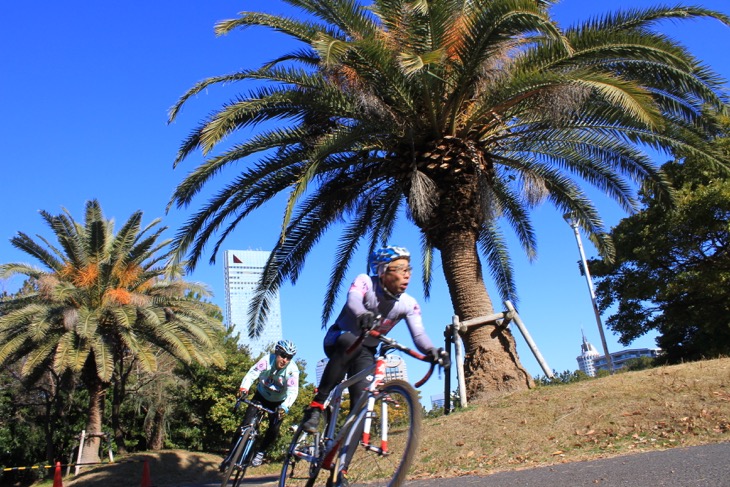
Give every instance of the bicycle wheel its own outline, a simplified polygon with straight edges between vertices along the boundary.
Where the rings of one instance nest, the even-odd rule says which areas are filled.
[[[238,487],[245,473],[247,464],[244,457],[248,453],[245,449],[251,450],[250,441],[250,429],[247,428],[242,434],[234,449],[230,462],[224,474],[223,480],[220,487],[228,487],[229,483],[231,479],[234,487]]]
[[[345,476],[350,485],[365,484],[369,487],[376,486],[398,487],[405,481],[409,468],[417,452],[420,441],[421,429],[421,407],[416,393],[412,386],[405,381],[393,380],[383,385],[379,390],[372,413],[368,413],[365,406],[358,414],[358,420],[353,425],[351,440],[346,448],[342,453],[346,455],[338,471],[335,486],[341,486]],[[365,419],[371,419],[369,445],[362,444]]]
[[[279,487],[313,487],[321,470],[320,457],[322,447],[320,440],[327,423],[328,414],[323,414],[325,420],[320,422],[319,433],[307,433],[299,426],[293,437],[284,459],[279,480]]]

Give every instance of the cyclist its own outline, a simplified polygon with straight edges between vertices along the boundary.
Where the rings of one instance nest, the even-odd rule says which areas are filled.
[[[414,298],[405,293],[411,275],[410,254],[406,248],[387,246],[374,251],[369,260],[369,274],[358,275],[349,288],[346,304],[332,326],[328,330],[324,339],[324,350],[329,360],[323,372],[317,392],[305,413],[302,426],[305,431],[314,432],[318,427],[324,402],[333,388],[348,374],[353,375],[373,364],[378,343],[375,338],[368,337],[354,350],[348,354],[347,351],[363,330],[370,330],[375,323],[376,315],[383,318],[377,325],[377,331],[386,335],[401,318],[405,320],[416,347],[435,362],[441,358],[443,362],[448,362],[448,357],[441,355],[443,349],[436,348],[426,333],[423,325],[420,307]],[[350,404],[354,405],[367,386],[367,379],[350,387]]]
[[[275,353],[266,355],[259,359],[249,370],[242,380],[237,397],[246,397],[253,383],[258,379],[258,385],[251,400],[277,412],[268,416],[268,428],[251,463],[254,468],[262,464],[265,452],[272,446],[278,436],[283,417],[297,398],[299,387],[299,371],[297,366],[292,360],[297,351],[295,344],[288,340],[279,340],[275,346]],[[257,408],[249,406],[246,411],[242,425],[249,424],[257,413]],[[226,458],[220,466],[220,470],[225,470],[230,459]],[[239,427],[231,447],[232,450],[241,432]]]

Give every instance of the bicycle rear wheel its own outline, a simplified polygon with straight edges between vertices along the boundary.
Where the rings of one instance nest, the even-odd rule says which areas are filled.
[[[249,445],[251,438],[251,431],[247,428],[242,434],[240,440],[236,445],[229,464],[224,475],[221,487],[228,487],[231,480],[233,487],[238,487],[244,476],[248,462],[245,456],[250,456],[252,445]]]
[[[372,413],[368,413],[365,406],[358,414],[358,420],[353,426],[353,436],[347,447],[344,465],[339,468],[335,485],[340,486],[345,476],[350,485],[364,484],[370,487],[378,486],[397,487],[404,482],[411,464],[417,452],[421,434],[421,407],[416,393],[412,386],[405,381],[393,380],[383,385],[379,390]],[[371,420],[369,445],[362,444],[365,419]]]

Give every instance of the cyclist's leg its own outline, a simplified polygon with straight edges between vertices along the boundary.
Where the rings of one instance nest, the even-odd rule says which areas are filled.
[[[268,414],[268,424],[267,429],[260,442],[259,449],[260,451],[265,452],[271,447],[278,437],[283,419],[278,416],[280,415],[276,412],[274,413]],[[280,401],[279,403],[273,403],[272,409],[275,411],[281,405]]]
[[[283,401],[273,402],[264,399],[257,394],[258,402],[268,409],[274,410],[276,412],[267,414],[268,423],[265,434],[263,436],[259,436],[257,443],[255,446],[255,458],[251,465],[255,466],[259,466],[263,460],[265,454],[275,442],[278,436],[282,421],[277,412],[278,407],[282,404]]]
[[[370,347],[362,346],[354,355],[348,366],[347,373],[350,378],[363,370],[371,366],[375,363],[375,359],[376,347]],[[365,389],[370,385],[370,381],[366,378],[364,378],[356,384],[351,385],[348,389],[350,397],[350,401],[351,407],[357,404],[360,397],[365,393]]]
[[[359,424],[354,425],[341,474],[338,478],[336,485],[341,485],[344,475],[352,483],[365,483],[369,486],[382,486],[395,487],[400,485],[405,481],[408,470],[416,454],[420,440],[421,408],[416,392],[406,381],[394,380],[383,385],[376,396],[373,411],[368,413],[366,405],[358,413]],[[369,447],[359,446],[366,418],[370,418]]]
[[[358,357],[361,347],[348,354],[346,350],[358,339],[355,335],[349,332],[345,332],[340,334],[332,343],[325,346],[325,352],[329,360],[325,367],[317,389],[317,392],[305,413],[302,423],[302,427],[307,431],[312,432],[316,430],[319,424],[322,411],[323,405],[333,388],[339,384],[344,378],[352,362]]]

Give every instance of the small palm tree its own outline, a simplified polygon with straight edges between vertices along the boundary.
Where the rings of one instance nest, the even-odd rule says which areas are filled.
[[[226,166],[257,158],[190,218],[175,240],[179,259],[186,255],[193,267],[214,234],[223,228],[214,250],[242,219],[280,192],[289,193],[280,238],[267,265],[256,302],[252,332],[260,330],[270,293],[288,278],[295,282],[310,249],[331,227],[345,222],[324,306],[323,321],[329,318],[352,255],[364,237],[370,249],[388,240],[398,219],[404,216],[418,227],[422,238],[424,283],[428,295],[432,260],[437,249],[456,315],[465,320],[494,313],[481,268],[484,257],[502,297],[515,300],[515,287],[503,226],[511,227],[529,258],[536,256],[536,239],[529,212],[544,201],[575,215],[601,255],[611,258],[613,249],[600,216],[584,189],[594,185],[628,211],[638,208],[633,188],[639,182],[669,200],[672,192],[664,176],[641,149],[642,145],[667,150],[692,147],[686,133],[701,139],[707,125],[700,112],[704,103],[724,110],[720,80],[675,41],[651,29],[660,20],[711,17],[730,25],[729,17],[698,7],[660,6],[609,14],[563,31],[550,16],[551,0],[284,0],[305,13],[301,19],[249,11],[216,26],[218,34],[252,26],[270,27],[300,42],[302,49],[284,54],[259,68],[204,80],[188,91],[171,110],[171,121],[189,98],[216,83],[269,81],[232,101],[206,118],[181,145],[176,164],[198,149],[208,154],[233,132],[257,126],[262,130],[205,161],[180,183],[171,203],[183,207]],[[495,323],[465,332],[467,385],[470,398],[528,388],[533,381],[518,360],[511,332]]]
[[[224,360],[216,345],[216,338],[223,330],[220,321],[211,319],[208,304],[188,296],[208,293],[202,285],[167,278],[163,264],[169,257],[169,251],[162,251],[170,242],[157,242],[165,227],[157,227],[159,220],[141,228],[142,212],[135,212],[118,232],[114,233],[114,221],[105,219],[98,201],[87,201],[84,224],[75,221],[68,212],[55,216],[41,211],[41,216],[54,232],[58,246],[39,236],[37,241],[21,232],[11,240],[12,245],[38,260],[44,268],[18,263],[0,264],[0,276],[25,275],[33,285],[34,290],[0,302],[0,363],[20,363],[23,375],[32,380],[49,369],[58,374],[70,371],[77,375],[89,392],[87,433],[92,435],[86,443],[82,463],[98,462],[100,437],[93,435],[102,431],[103,400],[113,378],[116,365],[133,356],[141,370],[154,371],[157,367],[160,353],[186,363],[219,364]]]

